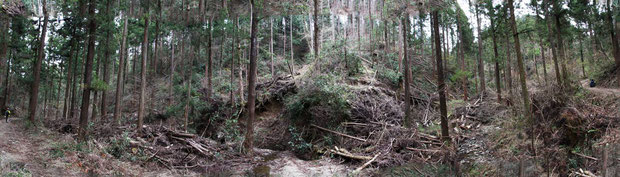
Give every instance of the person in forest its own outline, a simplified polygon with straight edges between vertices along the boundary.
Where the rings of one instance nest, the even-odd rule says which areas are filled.
[[[595,79],[590,79],[590,83],[589,86],[591,87],[595,87],[596,85],[595,81],[593,80]]]
[[[8,122],[8,119],[11,113],[10,108],[6,107],[5,109],[4,107],[3,113],[5,117],[5,122],[9,123]]]

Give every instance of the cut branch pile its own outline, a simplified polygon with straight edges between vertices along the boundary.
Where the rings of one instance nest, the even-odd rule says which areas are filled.
[[[204,170],[213,160],[217,160],[214,154],[218,153],[220,157],[233,156],[238,156],[240,155],[229,151],[227,146],[218,144],[218,143],[206,138],[199,137],[194,134],[192,134],[174,131],[162,126],[147,126],[139,133],[134,134],[130,139],[130,146],[142,148],[150,156],[149,160],[153,159],[167,168],[184,169],[193,169],[197,171]]]

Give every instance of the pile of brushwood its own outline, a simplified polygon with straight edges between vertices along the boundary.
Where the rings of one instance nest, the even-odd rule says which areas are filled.
[[[617,105],[618,98],[606,97],[592,94],[582,88],[563,88],[564,91],[558,92],[558,88],[549,87],[532,95],[533,101],[533,113],[535,121],[534,130],[536,137],[542,138],[544,146],[537,147],[537,151],[546,158],[546,169],[559,169],[559,174],[567,174],[571,171],[578,171],[577,167],[591,170],[595,172],[600,169],[602,147],[608,144],[618,143],[619,138],[613,138],[612,134],[616,133],[620,123],[617,110],[613,110]]]

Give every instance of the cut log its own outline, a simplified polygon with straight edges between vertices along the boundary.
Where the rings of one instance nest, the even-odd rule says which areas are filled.
[[[360,160],[371,160],[372,158],[373,157],[363,156],[355,155],[348,153],[338,151],[334,150],[330,150],[330,152],[341,156],[353,159]]]
[[[444,150],[432,149],[422,149],[414,148],[406,147],[406,149],[413,151],[417,151],[426,152],[435,153],[443,151]]]
[[[341,136],[357,140],[362,142],[366,142],[366,140],[361,138],[356,137],[349,135],[334,131],[328,129],[312,124],[311,125],[311,126],[321,130],[325,131]]]
[[[376,158],[382,153],[378,153],[380,154],[375,155],[372,159],[368,161],[361,166],[357,168],[354,172],[354,173],[358,173],[373,162],[374,160],[375,162]]]

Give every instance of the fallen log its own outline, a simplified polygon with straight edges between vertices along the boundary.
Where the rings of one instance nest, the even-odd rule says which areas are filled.
[[[325,131],[341,136],[353,139],[364,142],[366,142],[366,140],[361,138],[356,137],[349,135],[338,132],[324,128],[313,124],[311,124],[311,126],[321,130]]]
[[[379,153],[376,155],[370,160],[365,163],[361,166],[357,168],[354,172],[354,173],[358,173],[373,162],[374,160],[375,162],[376,158],[382,153]]]
[[[371,160],[372,158],[373,157],[363,156],[355,155],[348,153],[338,151],[334,150],[330,150],[330,152],[331,152],[338,155],[349,158],[359,160]]]
[[[435,153],[443,151],[444,150],[430,149],[422,149],[414,148],[406,147],[406,149],[413,151],[417,151],[426,152]]]

